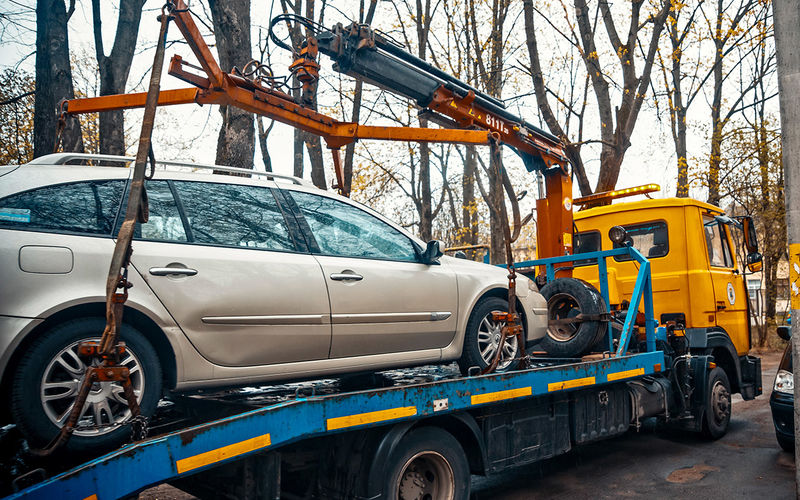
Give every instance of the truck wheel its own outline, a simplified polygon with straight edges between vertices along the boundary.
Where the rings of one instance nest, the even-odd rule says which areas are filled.
[[[434,500],[465,500],[469,498],[470,484],[470,474],[466,457],[460,444],[450,433],[435,427],[423,427],[412,431],[402,438],[391,455],[386,470],[386,482],[384,488],[384,499],[393,500],[429,499]]]
[[[776,437],[779,445],[785,451],[794,454],[795,452],[795,445],[794,440],[786,437],[782,435],[776,433]]]
[[[710,371],[708,378],[706,407],[704,413],[702,434],[707,438],[715,440],[726,434],[731,416],[731,397],[730,384],[727,376],[724,370],[720,367],[716,367]]]
[[[508,301],[498,297],[489,297],[479,301],[475,307],[467,324],[461,358],[457,360],[462,374],[466,375],[471,367],[476,366],[483,369],[490,365],[498,349],[502,328],[506,322],[497,322],[493,320],[492,311],[508,311]],[[516,337],[506,338],[502,351],[502,357],[496,369],[499,372],[513,369],[516,365],[519,350]]]
[[[83,318],[60,324],[44,333],[27,348],[17,367],[13,381],[11,407],[15,422],[32,446],[41,447],[47,445],[56,435],[67,419],[76,398],[87,365],[77,354],[78,345],[83,341],[98,340],[105,327],[105,318]],[[98,451],[110,449],[120,445],[128,438],[130,430],[126,424],[131,417],[120,382],[100,382],[93,385],[75,431],[65,447],[71,451]],[[137,396],[142,414],[149,417],[153,414],[161,395],[162,375],[156,352],[144,336],[130,325],[122,324],[120,337],[126,344],[126,353],[122,356],[121,364],[129,368],[134,391]]]
[[[602,337],[605,332],[603,328],[604,323],[600,321],[585,321],[574,323],[559,323],[558,321],[575,317],[580,314],[595,315],[606,312],[601,295],[585,282],[574,278],[558,278],[547,284],[541,289],[541,293],[548,302],[548,332],[538,345],[551,356],[565,358],[578,357],[589,351]]]

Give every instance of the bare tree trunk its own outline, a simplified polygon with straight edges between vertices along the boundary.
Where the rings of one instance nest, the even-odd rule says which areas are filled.
[[[506,263],[505,242],[505,235],[504,226],[505,222],[502,217],[501,204],[505,203],[502,178],[497,172],[502,172],[503,167],[502,160],[501,147],[492,148],[495,154],[491,154],[490,162],[488,171],[489,187],[489,198],[491,204],[490,211],[490,225],[491,229],[490,240],[490,262],[494,264]]]
[[[70,8],[68,12],[63,0],[38,0],[36,8],[36,85],[34,123],[34,157],[52,153],[56,139],[57,121],[57,106],[61,99],[74,99],[74,90],[70,65],[67,23],[74,10],[74,0],[70,1]],[[79,121],[76,117],[68,117],[62,135],[62,143],[65,151],[83,152],[84,148]]]
[[[511,2],[507,0],[492,0],[491,35],[488,45],[488,57],[485,56],[479,48],[485,45],[478,33],[478,23],[486,21],[476,19],[474,0],[470,0],[469,7],[471,43],[475,48],[475,57],[478,69],[478,74],[487,93],[495,97],[500,97],[502,93],[503,81],[503,66],[505,55],[503,48],[503,39],[505,22]],[[482,192],[486,201],[490,217],[490,258],[492,263],[501,263],[505,261],[505,253],[503,220],[500,210],[501,204],[505,202],[502,180],[498,175],[497,162],[501,161],[500,148],[497,148],[497,155],[492,155],[487,173],[488,181],[488,193]]]
[[[464,171],[462,179],[462,220],[461,243],[465,245],[472,245],[477,244],[478,237],[477,226],[478,219],[476,211],[475,190],[475,177],[477,174],[476,146],[466,146],[464,167]],[[470,255],[474,258],[474,252]]]
[[[346,145],[344,159],[343,168],[345,192],[351,192],[353,172],[353,165],[355,146],[355,141]],[[351,122],[358,123],[360,119],[360,114],[363,92],[363,80],[357,80],[355,84]],[[374,16],[378,0],[370,0],[369,8],[365,17],[363,13],[363,0],[362,0],[361,5],[360,22],[367,24],[371,24]]]
[[[100,10],[100,0],[92,0],[93,26],[96,56],[100,74],[100,95],[108,95],[124,93],[136,44],[143,5],[146,0],[122,0],[119,4],[119,13],[114,43],[110,56],[106,56],[103,44],[101,15]],[[104,154],[125,155],[124,124],[124,112],[120,110],[116,110],[99,113],[99,151]]]
[[[420,190],[420,221],[419,226],[420,230],[419,237],[425,241],[432,240],[432,227],[433,223],[432,210],[432,206],[430,164],[430,148],[428,143],[423,142],[419,144],[420,152],[420,168],[419,172]],[[419,123],[421,128],[426,128],[428,124],[427,119],[420,118]]]
[[[580,153],[581,149],[580,141],[576,143],[572,142],[559,122],[549,103],[548,96],[548,90],[545,85],[538,50],[538,43],[536,35],[536,28],[532,0],[523,0],[526,40],[531,64],[531,76],[538,107],[541,114],[550,131],[562,140],[566,152],[577,178],[578,184],[582,195],[590,195],[592,191]],[[578,126],[579,130],[583,129],[582,119]]]
[[[315,186],[321,189],[327,189],[322,151],[321,140],[320,136],[313,134],[304,132],[302,135],[307,148],[311,165],[311,179]],[[311,109],[316,111],[318,107],[317,102],[317,82],[313,82],[309,87],[308,91],[304,91],[302,98],[305,105]],[[313,20],[315,17],[315,4],[314,0],[306,0],[306,8],[305,17]],[[299,5],[301,0],[296,0]],[[322,18],[318,21],[322,23]]]
[[[228,72],[235,66],[241,69],[252,59],[251,44],[250,0],[242,0],[234,2],[226,2],[218,0],[209,0],[221,69]],[[223,123],[219,133],[216,160],[216,164],[252,169],[255,146],[255,138],[253,117],[251,113],[232,106],[220,106]]]
[[[262,116],[256,117],[259,144],[262,155],[262,159],[265,167],[265,171],[272,172],[272,167],[271,156],[268,149],[267,140],[270,133],[274,125],[274,120],[271,121],[269,127],[264,128]]]
[[[426,241],[432,239],[432,225],[433,227],[430,164],[430,146],[424,142],[419,144],[420,161],[419,178],[420,187],[419,192],[420,199],[419,204],[419,236]],[[428,39],[432,19],[431,4],[430,0],[416,0],[416,14],[415,18],[418,46],[418,57],[423,60],[426,58]],[[418,125],[422,128],[427,128],[428,120],[420,117]]]
[[[711,117],[712,133],[710,143],[709,167],[707,179],[708,189],[708,203],[718,205],[720,201],[719,178],[721,159],[722,133],[724,125],[721,120],[722,90],[724,80],[722,68],[722,52],[724,43],[719,34],[721,30],[722,12],[718,13],[717,20],[716,33],[714,42],[716,47],[713,74],[713,94],[711,106]]]

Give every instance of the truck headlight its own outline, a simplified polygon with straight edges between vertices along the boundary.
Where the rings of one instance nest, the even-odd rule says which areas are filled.
[[[775,381],[773,389],[775,391],[788,394],[793,394],[793,375],[791,372],[784,370],[778,370]]]

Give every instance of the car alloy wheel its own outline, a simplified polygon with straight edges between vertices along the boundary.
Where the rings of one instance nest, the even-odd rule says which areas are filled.
[[[51,359],[44,371],[40,386],[40,397],[44,411],[50,421],[59,427],[63,426],[74,406],[87,365],[78,355],[78,346],[85,341],[99,341],[99,338],[76,341],[67,346]],[[95,436],[107,434],[115,429],[118,425],[126,422],[131,416],[123,391],[122,382],[95,382],[92,386],[74,432],[75,436]],[[130,378],[137,401],[141,402],[146,379],[140,362],[135,353],[128,348],[121,358],[120,365],[129,368]]]
[[[482,359],[487,365],[491,364],[498,350],[502,336],[502,328],[507,324],[504,322],[495,321],[491,313],[488,313],[481,321],[478,330],[477,338],[478,346]],[[502,347],[502,352],[500,362],[498,363],[497,370],[504,370],[514,361],[517,356],[518,346],[517,338],[515,336],[507,337]]]

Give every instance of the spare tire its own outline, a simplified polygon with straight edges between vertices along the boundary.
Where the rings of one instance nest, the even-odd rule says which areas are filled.
[[[602,296],[590,285],[578,279],[572,278],[558,278],[544,286],[540,291],[548,303],[548,328],[547,333],[538,346],[552,356],[566,358],[581,356],[590,350],[605,334],[604,322],[597,320],[584,321],[573,323],[563,323],[558,321],[575,317],[579,314],[590,315],[596,315],[607,312]]]

